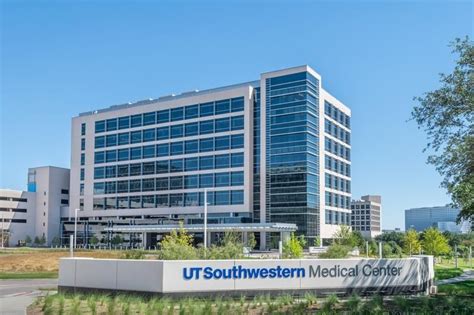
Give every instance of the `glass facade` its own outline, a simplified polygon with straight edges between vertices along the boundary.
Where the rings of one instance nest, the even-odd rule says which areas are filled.
[[[319,234],[319,197],[319,84],[318,80],[307,71],[288,75],[266,79],[266,120],[267,124],[266,135],[266,163],[267,167],[266,188],[266,213],[268,222],[277,222],[294,223],[298,225],[298,233],[309,237],[313,237]]]

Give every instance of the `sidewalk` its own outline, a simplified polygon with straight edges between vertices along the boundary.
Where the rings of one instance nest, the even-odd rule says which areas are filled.
[[[436,281],[436,285],[450,284],[453,283],[461,282],[469,280],[474,280],[474,270],[467,270],[461,275],[457,277],[447,279],[439,280]]]

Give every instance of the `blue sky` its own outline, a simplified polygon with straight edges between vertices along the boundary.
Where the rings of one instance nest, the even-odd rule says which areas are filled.
[[[438,73],[451,71],[455,62],[447,44],[456,37],[473,36],[473,5],[468,1],[432,2],[384,1],[380,2],[246,1],[157,2],[145,1],[126,2],[86,1],[71,3],[64,1],[2,1],[1,36],[0,188],[26,189],[27,167],[46,165],[70,167],[70,120],[78,113],[111,105],[195,89],[203,89],[258,79],[261,72],[309,63],[323,78],[323,86],[352,109],[352,132],[353,198],[366,194],[381,194],[383,199],[383,228],[404,227],[403,209],[412,207],[447,204],[450,199],[439,186],[441,179],[432,166],[425,165],[426,155],[422,150],[426,142],[425,134],[408,120],[414,103],[411,98],[438,87]]]

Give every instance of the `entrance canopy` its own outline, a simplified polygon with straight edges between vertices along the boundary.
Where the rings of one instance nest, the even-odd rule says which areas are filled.
[[[281,232],[295,232],[297,228],[296,224],[282,223],[241,223],[237,224],[231,223],[233,224],[207,224],[207,232]],[[104,231],[130,233],[168,233],[179,228],[179,224],[174,224],[170,225],[135,225],[123,226],[125,225],[105,228]],[[204,224],[188,224],[183,226],[186,231],[191,232],[204,232]]]

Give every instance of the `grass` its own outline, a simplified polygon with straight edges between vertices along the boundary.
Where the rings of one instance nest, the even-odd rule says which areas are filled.
[[[435,278],[436,280],[440,280],[452,278],[459,276],[463,274],[463,269],[459,268],[448,267],[437,265],[435,267]]]
[[[473,297],[474,300],[474,280],[467,280],[469,281],[457,282],[459,283],[446,284],[438,286],[438,292],[441,293],[445,293],[449,295],[457,294],[458,295],[468,295]]]
[[[53,279],[58,277],[58,273],[56,272],[40,271],[38,272],[0,272],[0,278],[1,280],[10,279]]]

